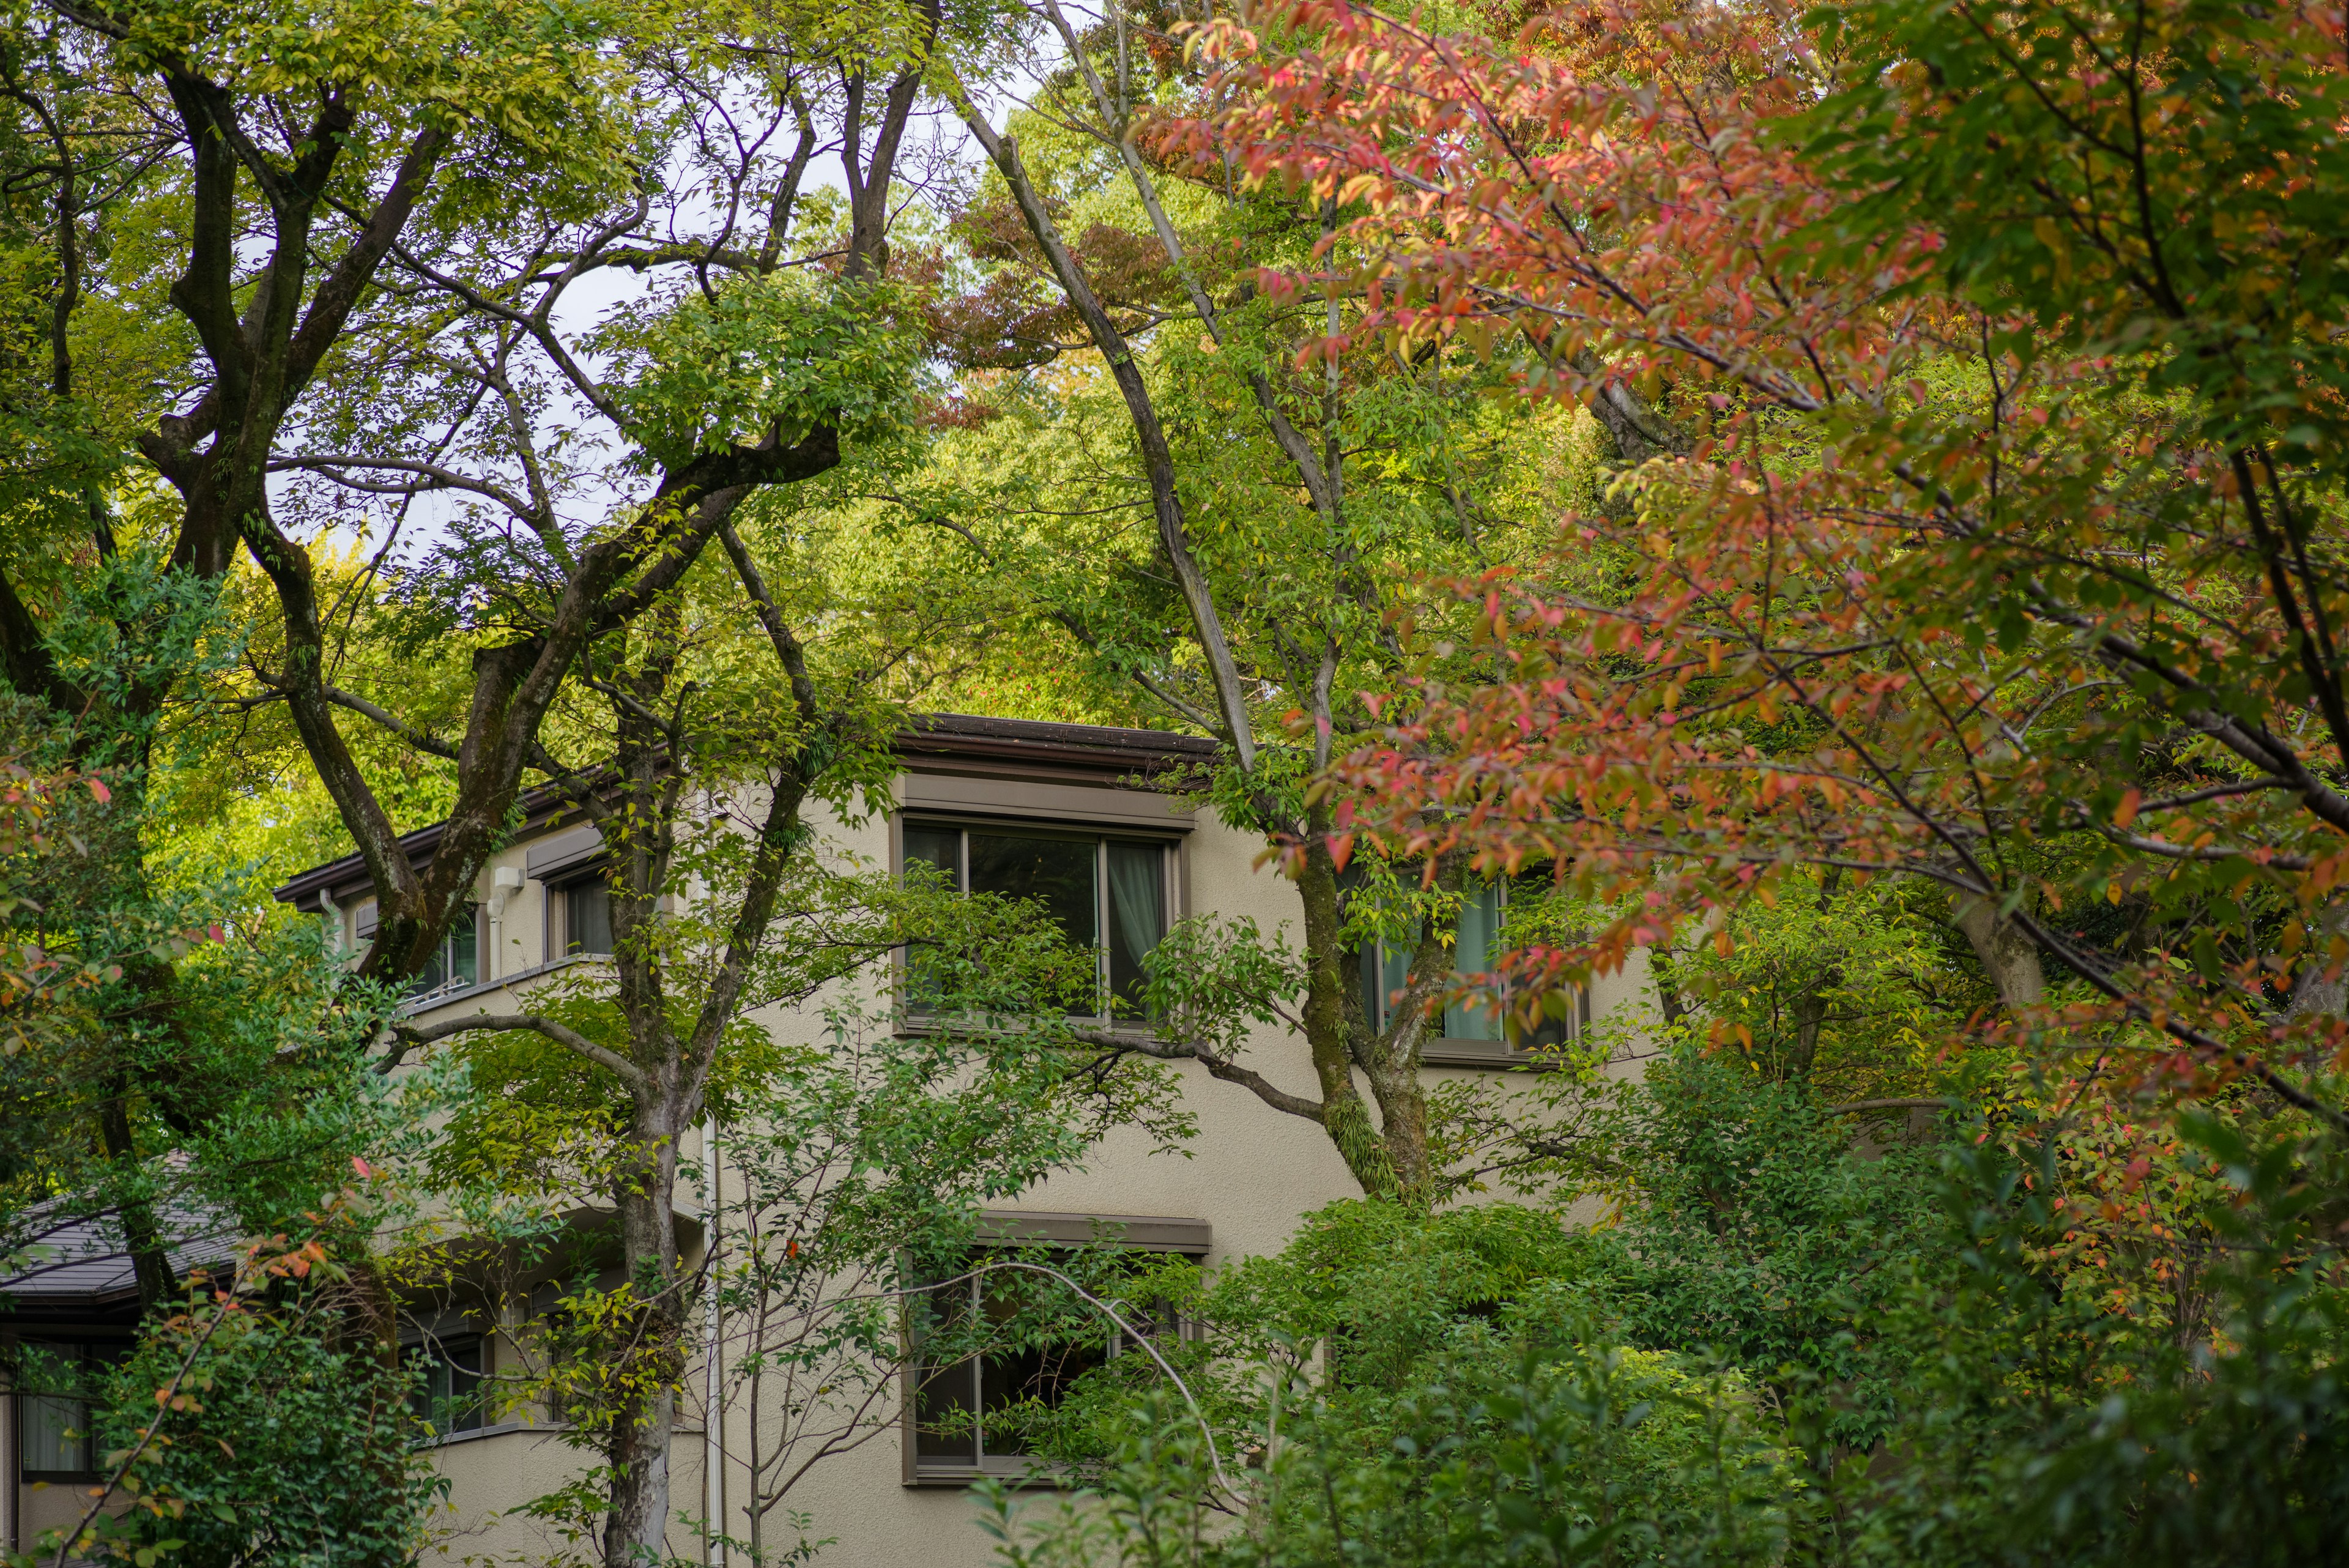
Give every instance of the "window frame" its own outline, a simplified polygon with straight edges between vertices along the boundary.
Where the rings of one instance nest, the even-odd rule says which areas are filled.
[[[454,921],[441,940],[439,960],[447,972],[438,984],[413,990],[403,998],[403,1005],[413,1006],[432,1003],[481,987],[485,938],[482,904],[468,900],[466,907],[471,929],[472,976],[460,981],[454,973],[456,967],[452,960],[457,949],[459,927]]]
[[[585,865],[567,866],[541,881],[542,941],[544,963],[551,964],[569,960],[610,958],[609,949],[597,952],[575,950],[573,947],[572,894],[591,885],[604,888],[608,905],[610,894],[608,878],[609,857],[599,856]]]
[[[426,1386],[411,1393],[411,1409],[431,1434],[419,1440],[419,1446],[436,1446],[477,1437],[489,1428],[489,1392],[494,1376],[494,1334],[470,1329],[446,1334],[430,1334],[401,1346],[402,1362],[423,1365],[426,1369]],[[449,1405],[453,1415],[460,1410],[470,1424],[443,1426],[429,1413],[437,1396],[432,1386],[433,1370],[445,1367],[450,1375]],[[460,1407],[454,1379],[459,1371],[471,1378],[471,1386]],[[464,1368],[454,1358],[457,1352],[471,1351],[479,1366]],[[416,1410],[417,1399],[424,1401],[425,1410]]]
[[[419,986],[403,992],[398,1005],[409,1010],[435,1005],[445,1000],[481,988],[486,956],[485,906],[478,900],[467,899],[466,907],[472,928],[473,977],[459,984],[447,976],[432,986]],[[353,908],[350,916],[350,939],[355,948],[362,944],[371,946],[379,929],[379,901],[369,898]],[[454,922],[441,940],[440,961],[445,969],[454,971],[450,956],[456,951],[457,926]],[[423,978],[420,974],[410,981],[411,986]]]
[[[1542,1065],[1545,1051],[1570,1046],[1585,1039],[1592,1023],[1590,990],[1587,985],[1575,987],[1567,1019],[1555,1021],[1564,1024],[1563,1038],[1554,1046],[1523,1047],[1506,1037],[1508,1025],[1504,1021],[1502,1039],[1484,1039],[1437,1033],[1423,1038],[1419,1057],[1423,1065],[1498,1068],[1518,1068]],[[1372,1032],[1383,1030],[1391,1018],[1392,992],[1385,982],[1388,949],[1383,938],[1373,937],[1356,950],[1362,999]],[[1502,877],[1494,883],[1501,894],[1496,912],[1505,923],[1515,880]],[[1475,972],[1460,968],[1455,947],[1454,974]],[[1451,1008],[1437,1029],[1446,1028]]]
[[[890,854],[893,874],[902,880],[906,869],[905,836],[907,827],[952,830],[957,834],[957,891],[968,895],[970,869],[969,836],[973,833],[1091,843],[1093,851],[1096,985],[1105,1002],[1110,995],[1111,930],[1113,915],[1108,864],[1110,844],[1149,846],[1160,851],[1161,937],[1186,914],[1187,839],[1181,831],[1082,820],[1002,816],[916,806],[893,812],[890,823]],[[1145,1032],[1148,1020],[1134,1014],[1119,1016],[1105,1011],[1071,1017],[1115,1031]],[[911,954],[902,946],[893,955],[901,989]]]
[[[1204,1270],[1213,1241],[1206,1221],[1145,1216],[999,1211],[984,1216],[978,1241],[980,1253],[1032,1249],[1050,1254],[1098,1240],[1124,1251],[1170,1253],[1189,1257]],[[972,1462],[925,1458],[919,1453],[920,1396],[930,1381],[914,1338],[910,1313],[901,1331],[905,1336],[900,1379],[899,1432],[903,1485],[907,1488],[966,1487],[984,1478],[1046,1487],[1066,1483],[1065,1467],[1025,1455],[988,1456],[985,1448],[984,1399],[985,1357],[968,1357],[975,1412]],[[1123,1353],[1124,1331],[1104,1322],[1107,1359]],[[967,1281],[973,1311],[983,1305],[986,1276]],[[1193,1338],[1197,1326],[1187,1319],[1177,1319],[1171,1331],[1178,1341]]]
[[[76,1484],[100,1480],[95,1433],[91,1428],[95,1400],[77,1396],[36,1393],[16,1386],[9,1388],[16,1474],[9,1485]],[[80,1469],[32,1469],[30,1428],[36,1401],[43,1405],[54,1402],[78,1407],[78,1426],[66,1428],[78,1432],[78,1442],[88,1465]],[[68,1349],[76,1353],[72,1363],[79,1369],[92,1366],[90,1352],[105,1348],[114,1353],[99,1364],[108,1369],[128,1358],[136,1346],[130,1339],[28,1337],[16,1340],[16,1350],[36,1347],[53,1352]]]

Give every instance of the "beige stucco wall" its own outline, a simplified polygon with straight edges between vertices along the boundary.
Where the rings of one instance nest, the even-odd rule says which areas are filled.
[[[1194,1218],[1210,1222],[1215,1244],[1206,1265],[1279,1249],[1304,1212],[1357,1191],[1319,1127],[1271,1110],[1243,1087],[1216,1082],[1189,1065],[1182,1070],[1198,1130],[1187,1158],[1151,1154],[1140,1134],[1113,1134],[1079,1170],[1056,1176],[1024,1197],[1017,1207],[1046,1210]],[[794,1490],[785,1506],[813,1514],[813,1535],[834,1539],[821,1559],[834,1568],[976,1568],[991,1554],[967,1494],[955,1488],[906,1488],[897,1431],[894,1427],[856,1452],[830,1460]],[[453,1483],[441,1542],[428,1563],[543,1558],[563,1549],[559,1538],[512,1511],[566,1481],[588,1459],[545,1432],[510,1432],[452,1442],[434,1455]],[[1185,853],[1190,912],[1251,916],[1268,932],[1287,923],[1293,942],[1300,920],[1294,888],[1256,862],[1262,842],[1201,812]],[[543,949],[539,884],[530,883],[506,901],[497,931],[500,976],[538,967]],[[1301,1043],[1267,1032],[1255,1042],[1249,1063],[1282,1088],[1307,1095],[1315,1087]],[[675,1506],[699,1513],[706,1444],[698,1426],[678,1438],[672,1471]],[[833,850],[885,865],[890,843],[885,820],[851,825],[827,819],[818,824]],[[1599,1015],[1630,1002],[1640,980],[1636,972],[1599,983],[1592,1000]],[[817,1019],[807,1013],[771,1017],[769,1025],[789,1040],[816,1039]],[[730,1474],[730,1532],[747,1538],[740,1469]],[[492,993],[468,992],[450,1011],[497,1010],[504,1004]],[[728,1450],[744,1452],[746,1428],[738,1411],[728,1423]],[[700,1545],[682,1526],[672,1532],[673,1551],[698,1558]],[[698,1422],[699,1371],[691,1376],[690,1420]],[[493,864],[523,864],[518,846]]]

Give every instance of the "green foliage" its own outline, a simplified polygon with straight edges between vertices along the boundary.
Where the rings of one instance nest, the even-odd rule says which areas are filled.
[[[1182,1386],[1138,1356],[1110,1361],[1032,1428],[1088,1489],[1064,1505],[988,1495],[982,1519],[1011,1564],[1664,1562],[2105,1568],[2333,1560],[2349,1501],[2341,1480],[2349,1406],[2338,1372],[2349,1307],[2337,1250],[2343,1154],[2326,1134],[2248,1102],[2150,1126],[2103,1114],[2075,1082],[2016,1089],[1961,1136],[1870,1148],[1795,1083],[1772,1082],[1737,1056],[1685,1052],[1651,1063],[1644,1081],[1611,1095],[1587,1186],[1608,1204],[1595,1229],[1552,1210],[1495,1204],[1434,1213],[1366,1201],[1319,1210],[1278,1256],[1237,1262],[1210,1282],[1157,1280],[1194,1325],[1192,1339],[1162,1342]]]
[[[1037,1518],[994,1492],[988,1521],[1011,1563],[1141,1563],[1452,1564],[1580,1562],[1771,1563],[1784,1550],[1791,1473],[1743,1380],[1686,1355],[1628,1345],[1596,1311],[1593,1239],[1567,1232],[1556,1216],[1508,1206],[1427,1213],[1371,1200],[1321,1210],[1279,1256],[1245,1262],[1186,1303],[1206,1336],[1168,1349],[1209,1416],[1219,1450],[1209,1457],[1196,1421],[1137,1356],[1108,1364],[1065,1408],[1057,1438],[1094,1490]],[[1206,1498],[1244,1515],[1234,1532],[1203,1523]]]
[[[1622,1328],[1636,1343],[1697,1355],[1714,1354],[1788,1391],[1824,1386],[1837,1390],[1826,1436],[1847,1448],[1872,1448],[1892,1421],[1918,1346],[1885,1333],[1884,1315],[1930,1265],[1940,1237],[1931,1195],[1940,1163],[1936,1149],[1899,1144],[1864,1158],[1854,1152],[1850,1122],[1825,1115],[1804,1085],[1772,1083],[1736,1059],[1683,1051],[1649,1063],[1646,1081],[1589,1139],[1604,1148],[1608,1168],[1594,1185],[1610,1202],[1607,1228],[1594,1243],[1604,1261],[1605,1288]]]
[[[2065,1143],[2044,1137],[2005,1153],[1991,1139],[1953,1149],[1937,1189],[1947,1214],[1945,1288],[1917,1292],[1887,1320],[1889,1331],[1917,1348],[1916,1383],[1875,1484],[1857,1490],[1847,1528],[1863,1561],[2187,1566],[2336,1561],[2349,1511],[2349,1396],[2339,1377],[2349,1298],[2332,1236],[2339,1217],[2340,1149],[2289,1119],[2203,1112],[2180,1118],[2181,1158],[2215,1178],[2222,1193],[2168,1210],[2084,1220],[2076,1184],[2064,1181]],[[2191,1282],[2207,1313],[2155,1323],[2091,1291],[2061,1288],[2081,1231],[2102,1223],[2120,1236],[2162,1231],[2178,1218],[2211,1227],[2217,1242]]]
[[[246,1562],[334,1568],[402,1560],[418,1548],[428,1516],[448,1487],[416,1444],[419,1427],[409,1407],[414,1374],[373,1341],[348,1286],[322,1282],[291,1287],[269,1303],[220,1316],[208,1291],[147,1329],[134,1355],[116,1372],[98,1435],[112,1466],[144,1441],[123,1482],[130,1507],[111,1551],[138,1568],[150,1568],[157,1560],[199,1564]],[[159,1410],[158,1392],[175,1386],[179,1391]]]
[[[1776,1082],[1806,1081],[1826,1103],[1920,1094],[1938,1087],[1952,1070],[1941,1059],[1951,1033],[1996,998],[1953,945],[1942,897],[1929,886],[1894,878],[1857,885],[1837,874],[1791,872],[1773,889],[1745,904],[1722,923],[1726,941],[1699,940],[1662,961],[1673,983],[1702,1012],[1682,1033],[1733,1049],[1754,1071]],[[1962,1069],[1979,1079],[1990,1064],[1976,1055]]]
[[[585,343],[589,351],[609,357],[625,427],[640,450],[634,462],[641,472],[679,468],[697,454],[773,437],[788,446],[820,426],[829,426],[845,441],[876,442],[901,431],[921,389],[922,341],[902,326],[903,291],[887,283],[859,283],[797,270],[733,280],[710,295],[682,290],[664,303],[616,316]]]
[[[825,1445],[853,1442],[898,1416],[893,1391],[916,1358],[933,1368],[972,1355],[1102,1342],[1104,1325],[1054,1279],[1000,1265],[1038,1255],[987,1237],[980,1210],[1009,1202],[1052,1173],[1081,1168],[1108,1127],[1137,1124],[1165,1151],[1189,1131],[1188,1118],[1154,1077],[1090,1080],[1046,1032],[897,1030],[889,1020],[836,1012],[823,1046],[796,1054],[740,1102],[725,1155],[733,1197],[719,1220],[736,1246],[713,1280],[727,1322],[750,1325],[728,1354],[729,1398],[776,1429],[750,1479],[763,1499],[782,1499]],[[1052,1251],[1050,1264],[1106,1297],[1156,1293],[1106,1231],[1100,1245]],[[972,1269],[989,1267],[987,1313],[959,1311]],[[988,1420],[1018,1424],[1019,1412],[989,1413]]]

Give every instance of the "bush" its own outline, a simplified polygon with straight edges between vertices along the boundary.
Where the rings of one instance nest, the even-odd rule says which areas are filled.
[[[115,1374],[97,1430],[110,1467],[146,1439],[124,1485],[133,1502],[121,1528],[120,1550],[144,1566],[167,1551],[191,1565],[263,1563],[296,1568],[351,1568],[409,1562],[422,1542],[425,1520],[446,1486],[415,1444],[425,1429],[411,1411],[414,1372],[386,1358],[372,1337],[359,1331],[352,1286],[320,1283],[285,1292],[274,1301],[222,1307],[202,1292],[182,1312],[149,1325],[132,1356]],[[177,1376],[178,1394],[159,1410],[158,1397]]]

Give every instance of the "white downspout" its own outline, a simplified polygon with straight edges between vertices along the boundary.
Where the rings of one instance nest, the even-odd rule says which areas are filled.
[[[704,1164],[705,1322],[704,1511],[707,1521],[703,1558],[713,1568],[727,1568],[730,1555],[720,1539],[727,1529],[721,1323],[714,1266],[719,1246],[722,1189],[718,1123],[709,1116],[703,1124]]]

